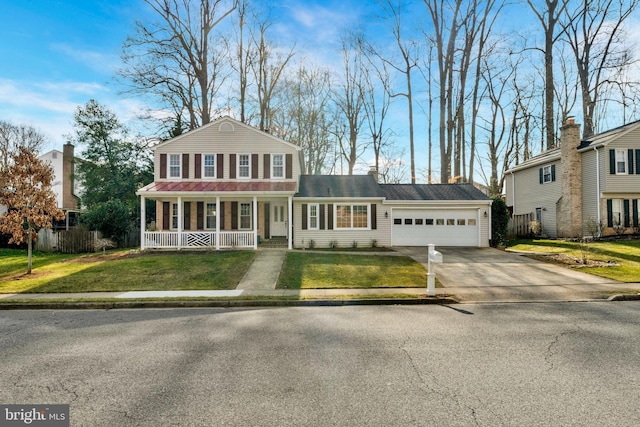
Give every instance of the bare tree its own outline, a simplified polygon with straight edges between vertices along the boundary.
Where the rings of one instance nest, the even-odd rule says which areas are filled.
[[[567,40],[573,51],[581,90],[583,118],[583,138],[589,137],[594,134],[596,127],[595,119],[596,105],[599,101],[603,86],[611,84],[609,80],[614,76],[614,72],[623,68],[628,68],[633,62],[631,48],[624,46],[622,32],[624,23],[638,7],[640,0],[582,0],[574,10],[566,11],[568,24],[567,32]],[[623,85],[627,83],[618,80],[616,84]]]
[[[194,2],[179,0],[144,0],[153,12],[157,20],[151,24],[136,21],[136,33],[125,40],[122,56],[123,66],[118,73],[124,79],[130,82],[130,91],[151,96],[166,106],[172,108],[177,115],[183,111],[187,112],[189,119],[189,128],[193,129],[211,121],[215,98],[225,78],[223,68],[228,61],[223,58],[224,53],[212,39],[214,35],[213,30],[236,9],[236,1],[214,0],[199,0]]]
[[[352,34],[342,38],[342,51],[343,67],[342,72],[332,90],[333,100],[342,119],[340,123],[346,124],[347,138],[339,140],[340,151],[342,156],[348,164],[348,174],[352,174],[357,161],[368,148],[369,143],[360,140],[359,135],[365,114],[365,65],[362,51],[358,47],[357,36]]]
[[[550,149],[556,146],[555,119],[555,94],[554,71],[554,58],[553,49],[555,44],[564,32],[564,27],[561,25],[557,28],[560,18],[568,6],[569,0],[527,0],[528,4],[540,23],[544,33],[544,47],[540,49],[544,55],[544,68],[545,66],[544,79],[545,83],[544,88],[545,110],[544,114],[545,120],[546,149]]]
[[[6,171],[10,165],[12,156],[18,153],[19,148],[23,147],[35,153],[39,152],[43,147],[46,141],[45,136],[31,126],[20,124],[16,125],[7,121],[0,120],[0,172]]]

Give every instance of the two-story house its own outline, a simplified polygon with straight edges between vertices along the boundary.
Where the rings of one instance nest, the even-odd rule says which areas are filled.
[[[149,229],[147,224],[142,223],[141,249],[238,248],[257,248],[260,242],[276,239],[284,240],[288,248],[340,246],[422,246],[429,243],[452,246],[489,246],[491,199],[471,185],[387,185],[378,183],[375,171],[367,175],[352,176],[303,175],[304,160],[301,148],[228,117],[223,117],[213,122],[160,144],[154,147],[154,182],[137,191],[144,209],[146,199],[156,200],[156,229]]]
[[[640,121],[632,123],[580,140],[580,126],[570,117],[561,129],[560,147],[538,155],[505,172],[506,203],[515,217],[522,216],[534,218],[542,224],[542,232],[552,238],[579,237],[593,234],[594,224],[601,226],[601,235],[608,235],[630,231],[638,227],[640,191]]]

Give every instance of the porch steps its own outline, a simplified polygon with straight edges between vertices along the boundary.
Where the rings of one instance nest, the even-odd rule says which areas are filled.
[[[285,238],[274,238],[270,239],[266,239],[262,241],[259,245],[259,248],[280,248],[287,249],[288,247],[288,240]]]

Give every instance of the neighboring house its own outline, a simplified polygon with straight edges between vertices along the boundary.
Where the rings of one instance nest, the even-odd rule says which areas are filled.
[[[585,139],[580,140],[580,126],[570,117],[561,129],[560,147],[550,150],[506,171],[505,178],[506,204],[512,212],[514,221],[521,217],[534,219],[542,223],[542,233],[553,238],[574,238],[593,234],[599,223],[602,228],[601,235],[609,235],[629,231],[638,226],[640,191],[640,120]]]
[[[429,243],[448,246],[489,246],[491,200],[470,184],[458,185],[378,185],[375,171],[359,176],[304,175],[303,153],[301,148],[228,117],[224,117],[190,132],[154,146],[154,182],[137,191],[144,209],[146,199],[155,199],[157,224],[153,227],[142,224],[141,249],[164,248],[177,249],[247,247],[256,249],[260,241],[279,239],[290,249],[294,247],[326,247],[333,243],[343,247],[376,245],[383,246],[425,246]]]
[[[63,145],[63,151],[56,150],[52,150],[38,157],[43,162],[50,165],[53,169],[54,175],[52,183],[52,190],[56,196],[56,206],[65,212],[65,219],[54,223],[54,229],[68,229],[73,226],[77,225],[77,220],[80,209],[78,194],[80,194],[81,186],[75,178],[76,159],[74,155],[74,146],[70,143]]]

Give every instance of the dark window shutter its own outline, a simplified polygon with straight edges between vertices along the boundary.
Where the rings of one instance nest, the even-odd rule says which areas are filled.
[[[183,215],[184,219],[183,228],[185,230],[190,230],[190,222],[191,216],[190,218],[191,212],[191,202],[184,202]]]
[[[632,207],[633,227],[637,227],[639,226],[638,209],[638,199],[633,199]]]
[[[202,163],[202,155],[200,154],[195,154],[194,165],[195,170],[194,171],[194,175],[196,179],[200,179],[201,177]]]
[[[183,154],[182,157],[182,178],[184,179],[188,179],[189,177],[189,154]]]
[[[219,215],[220,215],[220,230],[225,230],[225,202],[220,202],[220,212],[216,214]]]
[[[616,174],[616,169],[615,150],[610,148],[609,153],[610,173],[611,174],[613,175]]]
[[[167,154],[160,154],[160,178],[166,178],[167,174]]]
[[[629,227],[631,226],[630,221],[630,204],[628,199],[623,200],[624,216],[624,227]]]
[[[628,173],[630,174],[634,174],[634,150],[632,149],[628,149]]]
[[[306,204],[302,204],[302,220],[301,222],[302,226],[302,230],[307,230],[308,228],[308,205]]]
[[[329,230],[333,230],[333,204],[329,204],[327,205],[328,207],[328,222],[327,229]]]
[[[265,203],[264,206],[264,228],[265,238],[270,238],[270,203]]]
[[[222,179],[224,175],[224,155],[222,154],[217,154],[216,169],[217,179]]]
[[[259,158],[258,154],[252,154],[251,159],[251,178],[254,179],[258,179],[258,170]]]
[[[556,181],[556,170],[555,165],[551,165],[551,181],[554,182]]]
[[[636,174],[640,174],[640,149],[636,149],[635,152],[635,165],[636,167],[635,172]]]
[[[373,230],[377,229],[377,214],[376,216],[377,210],[377,205],[375,204],[371,204],[371,214],[370,212],[371,218],[371,229]]]
[[[235,179],[236,177],[236,165],[237,155],[235,154],[230,154],[229,157],[230,168],[229,173],[230,179]]]
[[[204,228],[204,202],[198,201],[200,202],[197,202],[196,223],[197,222],[196,226],[198,230],[203,230]]]
[[[231,229],[233,230],[237,230],[238,228],[238,202],[231,202]]]
[[[270,154],[264,154],[264,162],[263,160],[264,166],[264,179],[269,179],[270,177]]]
[[[162,207],[163,205],[162,222],[162,229],[165,230],[169,230],[170,228],[170,219],[171,211],[170,213],[171,206],[170,202],[163,202]]]
[[[607,226],[609,227],[613,227],[613,216],[612,201],[611,199],[607,199]]]
[[[326,226],[325,223],[325,206],[324,204],[320,204],[319,207],[319,228],[322,230],[324,230]]]
[[[292,179],[292,174],[293,164],[292,166],[293,160],[293,155],[291,154],[286,154],[286,179]]]
[[[543,184],[544,180],[543,182],[543,168],[539,168],[539,183],[542,184]]]

